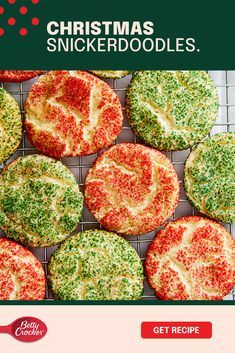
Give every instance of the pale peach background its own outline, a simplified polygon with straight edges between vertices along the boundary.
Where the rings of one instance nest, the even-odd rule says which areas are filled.
[[[214,353],[232,353],[234,348],[235,324],[235,306],[0,306],[0,325],[7,324],[22,316],[34,316],[44,321],[48,327],[48,333],[42,340],[32,343],[22,343],[5,334],[0,334],[0,353],[6,353],[75,353],[79,352],[92,353],[96,352],[107,353],[155,353],[159,352],[168,353],[197,353],[201,352]],[[167,340],[163,339],[145,340],[140,337],[140,326],[142,321],[211,321],[213,325],[213,338],[209,340],[205,339],[195,339]]]

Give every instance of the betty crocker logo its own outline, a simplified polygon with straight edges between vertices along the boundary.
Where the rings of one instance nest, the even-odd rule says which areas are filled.
[[[29,33],[30,29],[40,24],[39,18],[34,16],[36,8],[35,5],[39,4],[40,0],[26,0],[22,1],[12,0],[5,0],[5,4],[0,4],[0,37],[4,36],[7,32],[11,32],[11,28],[16,30],[16,34],[18,32],[19,35],[25,37]]]
[[[16,339],[25,342],[33,342],[38,340],[44,337],[47,332],[47,328],[46,324],[42,321],[36,318],[32,317],[23,317],[16,320],[12,323],[10,325],[4,326],[0,326],[0,333],[6,333],[11,335]]]

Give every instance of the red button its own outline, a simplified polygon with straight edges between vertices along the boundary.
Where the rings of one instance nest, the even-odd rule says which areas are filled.
[[[190,339],[194,338],[199,339],[206,338],[208,339],[212,337],[212,322],[142,322],[141,327],[141,334],[142,338],[153,339],[162,339],[162,338],[166,339],[177,338]]]

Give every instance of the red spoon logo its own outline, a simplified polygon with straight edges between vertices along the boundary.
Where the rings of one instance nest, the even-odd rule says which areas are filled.
[[[25,342],[33,342],[38,340],[45,336],[47,332],[47,328],[46,324],[42,321],[36,318],[32,317],[23,317],[16,320],[12,323],[10,325],[4,326],[0,326],[0,333],[6,333],[11,335],[16,339]]]

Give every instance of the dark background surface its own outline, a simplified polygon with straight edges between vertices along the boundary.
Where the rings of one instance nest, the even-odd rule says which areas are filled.
[[[108,0],[83,2],[73,0],[59,1],[48,1],[42,0],[36,5],[32,4],[30,0],[19,0],[13,5],[9,5],[7,0],[0,0],[0,4],[5,10],[4,14],[0,16],[0,27],[5,29],[5,35],[0,38],[0,51],[1,55],[0,64],[1,69],[121,69],[219,69],[235,69],[235,8],[234,1],[227,0],[223,1],[223,5],[216,5],[222,1],[206,1],[198,0],[196,5],[183,0],[177,2],[172,0],[159,1],[147,0],[141,2],[120,0],[114,3]],[[201,52],[156,52],[151,52],[97,53],[91,52],[75,53],[48,53],[46,42],[49,36],[46,31],[46,24],[53,20],[60,21],[77,20],[81,21],[126,20],[153,21],[155,25],[155,35],[163,38],[170,37],[174,43],[176,37],[194,37]],[[28,15],[19,15],[19,8],[25,4],[28,8]],[[18,34],[20,27],[26,27],[29,31],[28,35],[23,37]],[[17,21],[16,25],[12,27],[6,24],[9,17],[15,17]],[[39,17],[40,25],[36,27],[31,25],[31,17]]]

